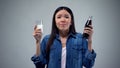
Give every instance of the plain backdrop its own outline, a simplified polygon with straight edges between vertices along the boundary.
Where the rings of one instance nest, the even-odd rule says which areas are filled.
[[[31,58],[35,53],[35,40],[32,35],[34,26],[35,25],[35,21],[38,20],[42,19],[43,20],[44,30],[43,37],[48,34],[50,33],[51,29],[52,17],[54,12],[57,7],[62,6],[66,6],[70,8],[73,12],[75,19],[75,25],[77,32],[83,32],[84,25],[89,16],[93,16],[93,25],[94,29],[93,40],[93,47],[97,54],[97,55],[94,67],[92,68],[120,68],[120,43],[120,32],[119,28],[120,24],[120,0],[0,0],[0,68],[36,68],[31,60]]]

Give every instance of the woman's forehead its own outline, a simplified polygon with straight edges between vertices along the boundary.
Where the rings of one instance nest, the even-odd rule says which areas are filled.
[[[63,14],[67,15],[70,15],[69,12],[64,9],[59,11],[55,14],[58,15],[65,15]]]

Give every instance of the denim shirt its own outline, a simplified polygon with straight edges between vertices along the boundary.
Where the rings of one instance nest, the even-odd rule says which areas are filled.
[[[86,39],[82,37],[82,34],[78,33],[75,34],[71,33],[70,33],[67,39],[66,44],[66,68],[82,68],[83,66],[87,68],[92,68],[94,64],[96,56],[96,53],[95,53],[93,49],[91,53],[88,49],[88,43]],[[47,55],[46,57],[46,45],[48,40],[50,36],[51,35],[48,35],[44,37],[41,43],[41,52],[40,56],[32,56],[31,60],[33,61],[36,67],[37,68],[45,68],[45,65],[47,65],[47,68],[61,68],[61,57],[62,47],[59,35],[56,35],[56,36],[52,45],[50,49],[49,60],[46,59]]]

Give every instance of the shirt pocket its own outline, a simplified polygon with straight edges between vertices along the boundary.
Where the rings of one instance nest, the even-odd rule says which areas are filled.
[[[72,45],[72,53],[73,59],[80,60],[78,59],[82,59],[82,48],[83,50],[82,46],[78,45],[74,45],[73,47]]]
[[[50,56],[51,58],[54,57],[56,51],[56,47],[51,47],[50,52]]]
[[[57,58],[57,54],[56,51],[57,53],[57,48],[55,47],[51,47],[49,57],[49,61],[53,63],[53,61],[54,63]]]

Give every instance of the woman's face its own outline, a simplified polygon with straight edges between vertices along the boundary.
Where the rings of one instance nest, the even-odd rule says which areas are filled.
[[[67,11],[63,9],[63,10],[58,11],[55,16],[55,20],[57,28],[61,31],[69,31],[69,28],[71,24],[71,16]]]

